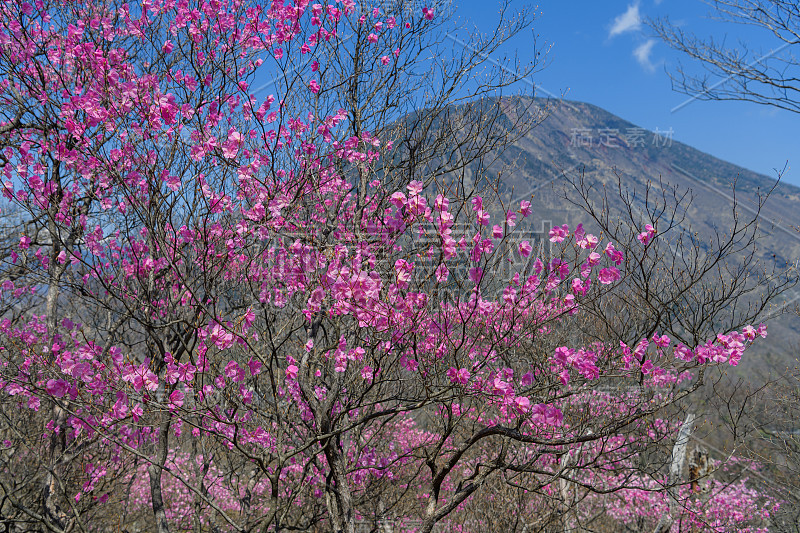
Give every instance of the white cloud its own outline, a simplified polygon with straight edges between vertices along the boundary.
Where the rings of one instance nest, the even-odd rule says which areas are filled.
[[[639,11],[639,3],[638,1],[633,4],[629,5],[627,10],[615,18],[609,32],[609,38],[610,38],[623,33],[637,30],[641,28],[641,17]]]
[[[652,62],[650,57],[653,47],[656,43],[656,39],[650,39],[636,47],[633,53],[633,55],[641,66],[646,70],[651,72],[655,70],[655,66]]]

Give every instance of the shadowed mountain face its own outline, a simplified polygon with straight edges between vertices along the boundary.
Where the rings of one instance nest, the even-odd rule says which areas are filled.
[[[708,241],[717,233],[724,234],[733,222],[734,181],[736,199],[743,217],[755,214],[756,198],[774,188],[760,214],[760,230],[758,256],[766,266],[784,268],[800,259],[800,233],[794,229],[800,226],[800,188],[783,183],[776,185],[775,180],[718,159],[673,140],[671,131],[649,131],[587,103],[543,100],[534,101],[538,107],[550,106],[550,115],[527,136],[508,149],[486,173],[489,180],[501,174],[501,196],[518,207],[520,200],[532,198],[535,231],[566,223],[573,227],[580,222],[586,223],[587,215],[563,199],[570,186],[568,179],[580,176],[600,194],[604,186],[611,189],[610,199],[616,198],[620,180],[623,188],[643,192],[649,181],[660,189],[659,182],[689,192],[692,202],[682,227]],[[795,364],[795,355],[800,344],[800,319],[793,314],[780,314],[780,308],[793,308],[800,299],[800,289],[795,288],[782,296],[771,308],[768,339],[756,344],[741,367],[767,372],[780,371]],[[515,110],[527,107],[515,99],[504,101],[509,122],[513,122]],[[623,203],[611,203],[611,211],[624,209]],[[467,172],[467,178],[474,177],[476,172]]]

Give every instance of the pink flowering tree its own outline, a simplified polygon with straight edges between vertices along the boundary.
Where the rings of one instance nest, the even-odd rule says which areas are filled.
[[[584,224],[605,235],[626,253],[626,262],[620,267],[624,278],[604,301],[587,302],[584,309],[591,318],[584,329],[590,336],[602,338],[613,337],[630,344],[659,332],[687,345],[697,345],[721,331],[736,330],[759,320],[774,300],[797,283],[796,273],[762,260],[760,214],[769,196],[769,191],[754,193],[734,183],[730,193],[732,200],[728,211],[720,214],[720,226],[714,234],[708,234],[708,229],[692,228],[689,212],[696,207],[692,191],[665,184],[649,184],[637,191],[619,175],[611,186],[601,188],[579,176],[565,176],[564,200],[585,215]]]
[[[694,342],[676,344],[660,330],[627,343],[617,338],[589,341],[573,334],[584,306],[601,301],[623,277],[626,253],[582,228],[553,227],[553,251],[538,257],[517,228],[531,213],[530,202],[507,206],[491,187],[480,191],[455,177],[467,164],[482,161],[510,139],[495,129],[497,119],[521,116],[517,135],[536,121],[501,99],[465,103],[453,88],[485,60],[485,47],[468,50],[441,71],[414,71],[425,36],[433,41],[440,23],[433,8],[366,10],[352,1],[261,5],[237,1],[2,3],[0,30],[3,195],[26,217],[27,229],[4,261],[24,274],[2,286],[2,301],[31,308],[0,320],[4,425],[2,491],[17,523],[33,521],[49,531],[87,530],[123,517],[156,531],[321,529],[353,533],[359,520],[415,520],[426,533],[508,473],[524,474],[526,488],[545,495],[560,481],[611,492],[627,487],[636,467],[618,457],[666,434],[650,419],[693,393],[708,365],[737,364],[747,346],[765,330],[747,327]],[[432,110],[398,123],[403,110],[390,102],[400,87]],[[595,388],[634,383],[637,391],[627,396],[597,398]],[[274,95],[253,89],[265,69],[276,76]],[[617,466],[624,482],[600,482],[594,473]],[[658,238],[655,227],[636,227],[645,250]],[[491,94],[516,80],[501,69]],[[20,407],[30,413],[25,432],[17,429]],[[438,82],[438,92],[421,102],[426,83]],[[463,143],[450,159],[443,148],[450,140]]]

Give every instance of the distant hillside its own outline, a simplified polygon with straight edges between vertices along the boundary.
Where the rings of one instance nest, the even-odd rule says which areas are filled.
[[[669,131],[654,132],[641,128],[602,109],[585,102],[542,100],[532,102],[538,106],[551,106],[550,115],[543,123],[505,152],[500,162],[489,169],[489,176],[505,165],[514,170],[502,173],[503,194],[509,200],[526,199],[532,194],[536,224],[576,224],[586,219],[574,206],[566,205],[559,193],[564,183],[563,176],[583,172],[586,180],[597,185],[616,183],[618,174],[629,187],[640,189],[648,182],[662,181],[692,191],[694,199],[688,214],[691,227],[702,236],[712,236],[716,228],[725,229],[731,222],[731,185],[736,180],[737,199],[747,208],[758,192],[766,192],[775,186],[775,180],[713,157],[672,139]],[[761,213],[762,238],[760,242],[760,256],[765,262],[780,265],[796,262],[800,256],[800,234],[793,228],[800,227],[800,188],[780,182]],[[795,355],[800,347],[800,318],[784,315],[770,321],[769,338],[758,346],[744,366],[764,370],[778,370],[796,364]],[[800,301],[800,289],[796,289],[780,303],[791,306],[795,298]],[[508,113],[514,113],[515,105],[507,105]]]

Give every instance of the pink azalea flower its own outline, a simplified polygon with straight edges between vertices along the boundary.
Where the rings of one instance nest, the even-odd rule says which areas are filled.
[[[450,368],[447,372],[448,377],[452,383],[463,385],[466,385],[469,379],[471,374],[468,370],[464,368],[458,369],[454,368]]]
[[[561,226],[556,226],[552,228],[549,232],[549,239],[551,242],[558,243],[563,242],[569,235],[569,226],[565,224]]]
[[[483,276],[483,269],[478,267],[474,267],[469,269],[469,280],[476,284],[479,284]]]
[[[46,390],[49,395],[59,398],[63,397],[66,393],[69,387],[68,383],[66,381],[59,379],[58,380],[50,379],[46,385]]]
[[[601,284],[607,285],[612,283],[620,279],[621,277],[619,270],[613,267],[608,267],[600,270],[598,274],[598,279]]]
[[[184,403],[185,394],[179,390],[175,390],[170,394],[169,399],[170,407],[171,409],[178,408],[182,407]]]
[[[446,265],[443,263],[436,268],[435,272],[435,276],[438,282],[440,283],[447,280],[449,275],[449,271]]]
[[[366,380],[370,382],[372,381],[374,376],[374,372],[372,368],[369,366],[364,366],[361,372],[361,377]]]
[[[517,410],[524,413],[530,411],[530,400],[526,397],[516,397],[514,400],[514,404]]]
[[[416,196],[420,194],[424,188],[424,184],[419,180],[411,181],[407,187],[410,196]]]
[[[235,382],[242,382],[245,378],[245,374],[244,369],[240,367],[238,363],[234,361],[230,361],[225,368],[225,375],[230,379]]]
[[[262,363],[259,361],[255,359],[251,359],[248,363],[249,368],[250,370],[251,376],[255,376],[259,374],[261,371]]]
[[[608,256],[616,265],[620,265],[624,259],[624,256],[622,252],[615,249],[614,245],[612,243],[608,243],[604,251]]]
[[[389,201],[399,209],[404,206],[407,202],[405,194],[401,192],[394,192],[390,197]]]
[[[196,368],[192,363],[188,362],[184,363],[180,363],[178,366],[178,377],[181,381],[186,382],[190,382],[193,380]]]
[[[649,224],[645,224],[645,231],[639,234],[637,238],[643,245],[647,245],[652,239],[655,235],[655,230],[653,226]]]
[[[517,215],[516,213],[512,211],[508,211],[507,213],[506,220],[508,227],[515,227],[516,225]]]

